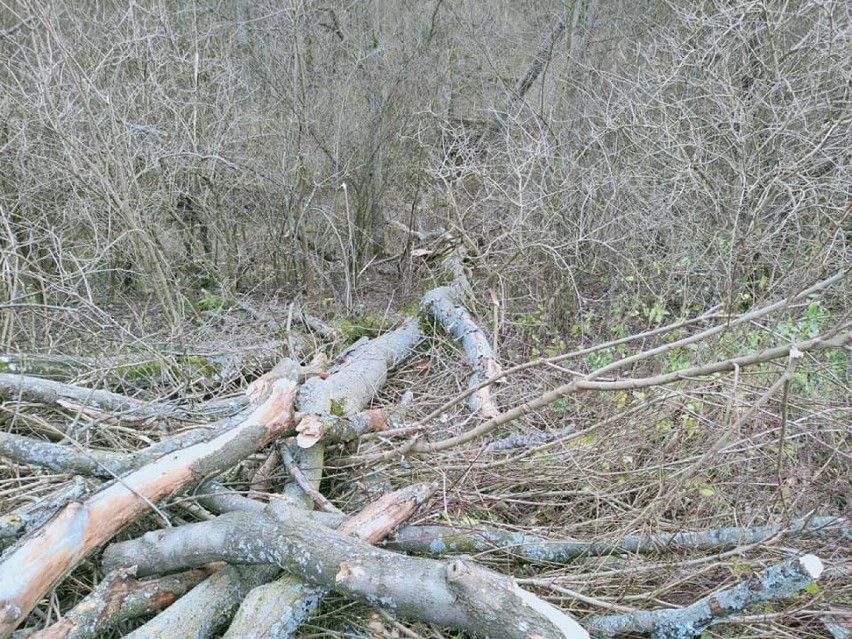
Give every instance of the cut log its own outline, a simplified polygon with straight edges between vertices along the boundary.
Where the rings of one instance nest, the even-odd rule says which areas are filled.
[[[389,370],[407,358],[414,347],[423,336],[416,320],[410,318],[400,328],[361,344],[355,349],[346,352],[346,358],[339,364],[331,368],[327,378],[313,377],[306,380],[299,390],[297,406],[304,419],[320,418],[327,415],[352,415],[365,408],[377,390],[384,385]],[[306,449],[301,448],[294,452],[295,461],[314,486],[318,486],[322,475],[324,447],[321,443]],[[294,485],[289,494],[299,496],[300,490]],[[311,501],[307,498],[304,503],[309,506]]]
[[[401,528],[385,546],[392,549],[439,557],[449,554],[489,552],[500,548],[518,558],[549,563],[565,563],[582,556],[596,556],[629,553],[645,554],[655,552],[697,551],[714,552],[758,543],[779,535],[801,538],[823,536],[852,537],[852,528],[846,519],[835,517],[815,517],[807,520],[799,520],[786,525],[759,526],[750,528],[734,527],[700,531],[686,531],[648,535],[631,535],[610,541],[587,541],[575,539],[548,540],[543,538],[486,526],[467,528],[447,526],[411,526]]]
[[[385,381],[388,371],[407,358],[422,335],[416,320],[407,321],[398,329],[372,340],[359,340],[338,356],[338,364],[331,369],[328,376],[308,379],[299,392],[298,403],[301,419],[297,427],[302,442],[310,441],[310,449],[298,448],[291,457],[282,449],[282,456],[297,470],[302,480],[289,485],[288,494],[300,500],[303,506],[311,509],[316,501],[327,508],[328,500],[316,498],[321,477],[326,440],[323,435],[346,435],[340,431],[323,431],[321,425],[328,422],[348,421],[347,416],[358,423],[357,412],[366,406]],[[252,636],[274,638],[286,637],[308,618],[314,608],[307,604],[321,600],[312,588],[301,580],[288,575],[251,593],[234,622],[234,629],[228,632],[228,637]],[[279,623],[284,618],[288,623]]]
[[[248,594],[225,635],[225,639],[283,639],[291,636],[314,612],[322,599],[330,591],[327,587],[310,585],[296,575],[286,575],[275,582],[260,587]],[[344,521],[337,529],[339,533],[352,535],[370,543],[383,539],[394,529],[409,518],[432,491],[434,487],[424,486],[413,486],[385,495],[366,507],[355,516]]]
[[[198,420],[199,414],[193,415],[186,409],[168,404],[138,400],[112,392],[82,387],[41,378],[10,374],[0,374],[0,399],[55,404],[68,408],[93,409],[103,414],[108,414],[127,421],[142,421],[150,419],[173,419],[185,421]]]

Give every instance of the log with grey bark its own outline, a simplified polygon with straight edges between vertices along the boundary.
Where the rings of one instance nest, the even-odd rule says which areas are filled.
[[[632,553],[641,554],[686,551],[716,552],[770,540],[774,537],[795,538],[829,538],[852,539],[852,523],[845,517],[820,516],[794,521],[784,525],[769,525],[749,527],[728,527],[706,530],[690,530],[652,535],[629,535],[608,541],[591,541],[579,539],[551,539],[504,530],[491,526],[410,525],[401,527],[381,546],[397,551],[437,557],[461,554],[474,554],[502,550],[519,559],[536,562],[559,563],[569,562],[579,557]],[[264,505],[226,489],[216,482],[206,482],[202,488],[204,493],[198,496],[204,505],[217,513],[237,511],[260,512]],[[325,526],[335,528],[341,523],[343,516],[311,511],[308,516]]]
[[[138,580],[134,578],[132,569],[123,569],[107,574],[99,584],[81,601],[73,608],[65,613],[60,620],[44,629],[28,636],[28,639],[92,639],[103,635],[123,622],[161,611],[194,588],[217,569],[200,568],[156,579]]]
[[[584,638],[589,636],[574,620],[537,597],[521,589],[508,577],[494,573],[464,559],[441,561],[407,557],[373,547],[358,539],[332,531],[313,521],[295,507],[274,501],[267,511],[258,514],[236,513],[223,515],[216,520],[147,534],[139,539],[112,545],[104,553],[104,566],[110,569],[136,564],[139,574],[166,572],[222,560],[234,563],[273,564],[304,579],[309,583],[326,587],[354,599],[386,609],[401,617],[417,619],[477,635],[487,635],[495,639],[525,639],[531,636]]]
[[[754,604],[790,596],[815,582],[823,571],[822,562],[813,555],[804,555],[769,567],[731,588],[725,589],[703,598],[684,608],[637,612],[617,615],[597,616],[586,619],[585,623],[594,637],[602,638],[634,633],[651,635],[652,639],[687,639],[700,636],[706,628],[724,618],[742,611]]]
[[[129,421],[138,421],[152,419],[174,419],[184,421],[190,421],[199,417],[182,407],[159,402],[150,402],[107,391],[82,387],[41,378],[5,373],[0,375],[0,398],[16,401],[25,401],[57,405],[84,410],[88,409]]]
[[[275,581],[258,587],[247,594],[225,635],[225,639],[282,639],[292,636],[301,624],[313,615],[322,600],[329,591],[328,587],[312,585],[295,575],[287,574]],[[345,519],[334,526],[340,534],[350,534],[369,543],[373,543],[383,538],[411,516],[434,489],[429,486],[411,486],[382,496],[353,517]],[[313,519],[317,513],[304,512]]]
[[[159,615],[124,637],[128,639],[168,639],[172,637],[191,637],[198,639],[211,636],[226,627],[247,594],[254,588],[274,578],[280,571],[276,566],[228,566],[209,577]]]
[[[798,520],[786,525],[771,525],[751,527],[730,527],[700,531],[684,531],[651,535],[629,535],[608,541],[589,541],[577,539],[547,539],[487,526],[465,528],[441,525],[429,526],[410,526],[401,528],[385,546],[392,549],[434,556],[463,553],[479,553],[501,549],[521,559],[552,563],[564,563],[582,556],[595,556],[628,553],[642,554],[656,552],[691,551],[713,552],[758,543],[779,535],[798,537],[826,536],[852,538],[852,529],[847,519],[839,517],[816,517],[806,520]]]
[[[487,379],[500,373],[502,369],[495,356],[487,338],[459,299],[461,295],[460,286],[446,286],[433,289],[425,294],[421,301],[421,311],[436,321],[461,345],[473,370],[469,380],[469,388],[475,388]],[[469,400],[469,406],[472,412],[480,414],[484,417],[490,418],[500,414],[492,395],[492,386],[486,386],[473,393]]]

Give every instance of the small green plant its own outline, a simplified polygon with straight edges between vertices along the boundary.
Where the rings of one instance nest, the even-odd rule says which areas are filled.
[[[686,369],[690,367],[693,364],[687,356],[688,352],[681,348],[675,348],[667,355],[664,366],[664,372],[668,373]]]
[[[571,406],[571,402],[569,398],[565,397],[561,397],[555,401],[552,405],[553,409],[560,412],[564,412],[568,410]]]
[[[587,356],[587,361],[591,369],[592,370],[596,370],[612,363],[615,359],[613,349],[609,348],[603,350],[590,353]]]
[[[375,337],[385,328],[383,320],[372,315],[365,315],[361,317],[346,318],[338,322],[336,326],[343,337],[345,342],[350,343],[356,341],[362,337]]]
[[[651,325],[659,326],[670,313],[665,308],[659,301],[656,301],[650,306],[643,304],[642,307],[642,314]]]
[[[156,360],[152,360],[134,365],[125,370],[128,379],[135,381],[154,378],[161,375],[163,369],[160,361]]]
[[[224,310],[228,305],[226,298],[221,295],[209,292],[206,292],[197,302],[197,306],[199,310],[209,312]]]
[[[212,377],[218,373],[221,367],[217,364],[203,357],[193,355],[189,355],[184,358],[181,358],[183,362],[194,369],[200,375],[206,377]]]
[[[343,417],[345,414],[345,404],[344,400],[340,399],[332,399],[330,404],[330,408],[329,410],[330,414],[339,417]]]
[[[529,353],[534,357],[554,357],[564,352],[567,348],[567,343],[560,333],[551,326],[547,316],[547,310],[543,304],[538,304],[534,311],[517,316],[515,321],[521,329],[524,341],[533,345]],[[575,333],[572,328],[572,335]]]
[[[805,339],[811,339],[819,335],[831,315],[819,299],[812,299],[809,303],[802,317],[797,321],[789,321],[781,323],[778,327],[776,331],[780,336],[786,340],[793,342]]]

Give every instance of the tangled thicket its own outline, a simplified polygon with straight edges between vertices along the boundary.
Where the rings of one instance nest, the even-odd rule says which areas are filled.
[[[503,408],[527,401],[571,375],[595,370],[638,351],[681,339],[699,327],[686,324],[634,342],[614,343],[618,338],[696,317],[712,309],[732,317],[769,300],[784,300],[834,272],[847,275],[805,300],[701,342],[638,361],[619,373],[647,376],[846,329],[850,322],[852,95],[852,4],[840,1],[488,1],[349,4],[303,0],[97,2],[15,0],[0,6],[0,346],[6,352],[43,352],[94,358],[76,380],[149,396],[206,398],[240,386],[239,372],[214,389],[206,357],[262,340],[274,350],[335,352],[356,338],[385,330],[426,289],[448,277],[440,259],[460,255],[481,320],[506,366],[613,341],[576,358],[520,371],[496,392]],[[325,486],[341,507],[358,507],[365,484],[373,491],[417,480],[441,481],[444,499],[424,516],[472,524],[490,522],[543,535],[588,537],[766,522],[849,509],[849,350],[805,357],[780,392],[766,393],[786,370],[774,363],[670,386],[562,398],[495,433],[577,430],[571,439],[508,457],[478,444],[371,469],[361,477],[346,460],[330,465]],[[599,601],[681,603],[781,551],[699,562],[685,575],[680,564],[602,557],[552,571],[562,588],[546,592],[563,608],[589,612],[565,593],[591,587]],[[393,403],[411,386],[430,390],[415,398],[411,419],[423,418],[467,385],[449,345],[436,337],[396,374],[378,402]],[[336,321],[337,333],[295,345],[282,334],[294,324],[285,305],[250,323],[235,308],[235,299],[294,299]],[[41,490],[42,477],[14,468],[1,471],[10,510]],[[162,433],[92,429],[85,444],[128,450]],[[16,432],[45,431],[28,407],[4,407],[4,418]],[[448,435],[462,433],[472,419],[460,403],[436,419]],[[842,570],[828,580],[823,608],[850,604]],[[813,540],[812,548],[848,571],[849,551]],[[735,636],[779,636],[781,613]],[[812,610],[795,617],[799,636],[823,637]],[[724,465],[703,458],[709,445],[725,458]],[[49,416],[58,422],[83,418],[68,410]],[[781,422],[790,441],[778,443]],[[540,62],[529,86],[522,80]]]

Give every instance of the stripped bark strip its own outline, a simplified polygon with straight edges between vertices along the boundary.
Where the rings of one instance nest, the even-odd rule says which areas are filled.
[[[429,291],[421,300],[421,310],[441,325],[448,334],[461,344],[466,356],[474,371],[469,380],[468,388],[476,388],[482,381],[501,374],[502,369],[495,356],[488,339],[473,319],[462,303],[458,299],[457,286],[444,286]],[[468,402],[470,410],[486,418],[493,418],[500,413],[492,395],[493,385],[482,387],[472,394]]]
[[[20,537],[40,527],[53,517],[60,509],[69,503],[81,499],[84,495],[98,486],[93,482],[87,482],[82,477],[78,476],[61,486],[48,495],[35,502],[26,504],[12,512],[4,515],[0,515],[0,549],[12,543],[8,540]]]
[[[276,438],[293,430],[293,403],[297,386],[292,381],[280,380],[275,386],[269,399],[252,413],[243,423],[211,440],[168,455],[126,477],[82,502],[69,504],[43,528],[25,540],[0,563],[0,639],[8,637],[38,602],[65,574],[122,528],[162,499],[211,473],[226,469]]]

